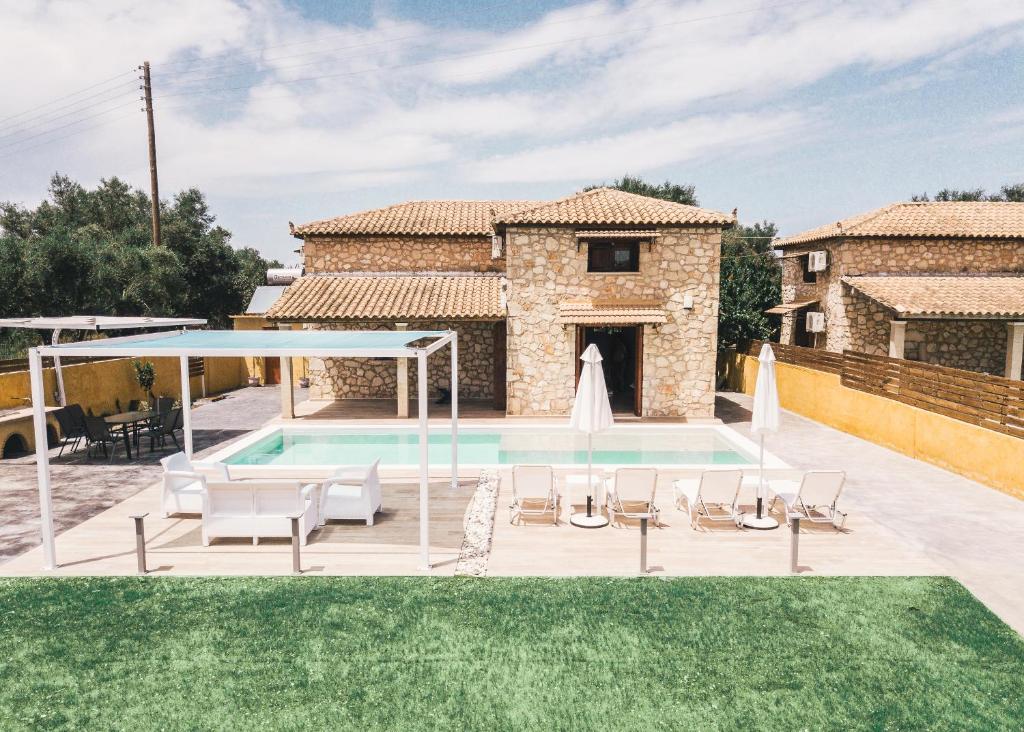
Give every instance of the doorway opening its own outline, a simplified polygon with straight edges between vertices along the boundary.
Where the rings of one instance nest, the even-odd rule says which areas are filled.
[[[588,345],[595,344],[601,353],[606,386],[608,390],[613,412],[621,414],[627,413],[642,417],[642,395],[643,327],[634,325],[599,327],[577,326],[576,378],[578,383],[582,365],[580,357]]]
[[[276,385],[281,383],[281,366],[280,357],[264,357],[264,381],[265,385]]]

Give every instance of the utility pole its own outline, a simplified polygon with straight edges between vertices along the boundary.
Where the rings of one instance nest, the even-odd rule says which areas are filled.
[[[161,246],[161,237],[158,182],[154,120],[150,68],[150,62],[146,61],[141,65],[145,107],[147,118],[148,148],[151,184],[151,204],[152,238],[154,246]]]

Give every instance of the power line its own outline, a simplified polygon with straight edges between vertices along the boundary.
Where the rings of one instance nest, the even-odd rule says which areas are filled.
[[[103,85],[127,75],[133,74],[133,71],[128,71],[90,85],[71,93],[57,97],[53,99],[4,118],[0,118],[0,123],[3,123],[34,111],[40,109],[67,98],[78,95],[84,92]]]
[[[25,147],[21,147],[17,150],[9,153],[0,155],[0,160],[10,158],[38,148],[51,145],[54,143],[100,128],[137,114],[133,111],[126,114],[124,114],[88,127],[77,130],[69,134],[58,137],[50,140],[46,140],[36,144]]]
[[[0,140],[23,132],[32,122],[32,127],[48,124],[63,118],[87,111],[123,97],[128,88],[123,89],[117,89],[117,93],[83,106],[75,108],[61,114],[51,116],[50,112],[31,117],[16,123],[9,123],[7,128],[12,131],[0,133]],[[67,107],[79,104],[85,100],[51,110],[55,112]],[[107,90],[104,94],[115,90]]]
[[[53,133],[53,132],[104,116],[119,109],[137,104],[137,99],[130,102],[115,106],[93,115],[74,120],[59,126],[33,134],[15,141],[0,145],[0,150],[4,150],[11,147],[16,147],[29,140]]]

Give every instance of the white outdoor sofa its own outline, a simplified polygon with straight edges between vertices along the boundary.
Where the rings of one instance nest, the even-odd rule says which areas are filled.
[[[343,519],[364,520],[367,526],[373,526],[375,514],[382,510],[382,494],[378,470],[380,459],[368,466],[340,468],[320,486],[319,521],[322,526],[328,519]]]
[[[229,481],[230,477],[227,464],[190,461],[184,452],[179,452],[160,459],[163,470],[163,482],[161,496],[161,512],[165,518],[173,514],[187,513],[192,514],[202,513],[203,501],[202,495],[208,479]]]
[[[291,519],[298,515],[300,543],[305,546],[308,535],[319,525],[315,483],[303,485],[302,481],[261,479],[242,481],[207,480],[202,503],[202,543],[207,547],[213,538],[251,538],[256,546],[260,537],[291,538]]]

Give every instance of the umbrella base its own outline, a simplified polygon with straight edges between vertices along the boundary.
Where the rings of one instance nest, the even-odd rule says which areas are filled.
[[[600,514],[594,514],[589,516],[585,513],[575,513],[570,516],[570,523],[575,526],[583,528],[600,528],[608,525],[608,518]]]
[[[749,515],[744,517],[743,526],[750,528],[763,530],[774,529],[778,527],[779,523],[775,518],[768,516],[763,516],[759,518],[754,515]]]

